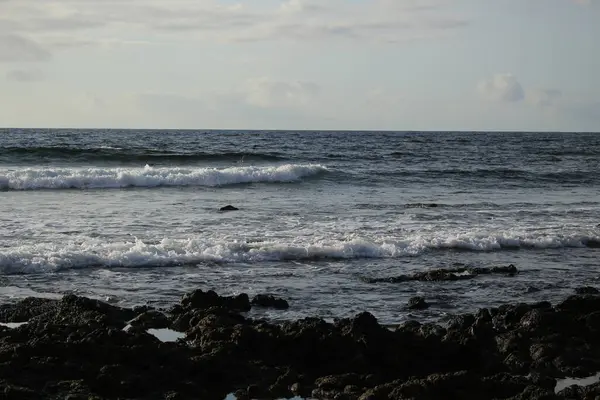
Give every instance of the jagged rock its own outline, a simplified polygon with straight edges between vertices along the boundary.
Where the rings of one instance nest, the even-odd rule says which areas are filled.
[[[6,398],[91,399],[120,398],[223,399],[229,393],[236,393],[239,398],[285,398],[296,395],[336,399],[403,399],[426,400],[438,398],[485,399],[520,399],[595,398],[599,384],[584,389],[568,388],[554,395],[555,377],[592,375],[600,369],[600,296],[589,294],[571,296],[556,306],[546,302],[508,305],[451,317],[445,326],[409,321],[391,331],[368,312],[330,322],[315,317],[277,324],[248,318],[243,313],[252,305],[247,295],[219,296],[214,292],[197,290],[183,296],[180,304],[171,308],[169,315],[150,309],[128,309],[69,294],[60,300],[29,299],[0,307],[0,318],[5,321],[29,320],[28,324],[15,329],[0,329],[0,392]],[[149,327],[167,326],[186,332],[186,341],[164,344],[144,330]],[[135,327],[127,331],[122,330],[128,320]],[[511,274],[510,268],[497,273]]]
[[[580,287],[575,289],[576,294],[583,295],[588,294],[597,295],[595,294],[600,294],[600,290],[599,290],[596,288],[588,286],[584,287]]]
[[[47,313],[55,308],[58,302],[57,300],[51,299],[28,297],[16,303],[10,304],[5,304],[0,306],[0,322],[27,322],[32,318],[41,314]]]
[[[413,310],[421,310],[429,308],[429,304],[427,303],[423,297],[420,297],[416,296],[418,297],[413,297],[409,299],[408,304],[408,309]]]
[[[207,309],[213,307],[220,307],[232,310],[233,311],[249,311],[251,308],[250,300],[247,294],[241,294],[237,296],[220,296],[215,292],[211,290],[204,292],[199,289],[183,296],[181,303],[183,310],[198,309]]]
[[[518,273],[517,267],[512,265],[489,268],[484,268],[480,267],[472,268],[463,267],[446,269],[444,268],[415,273],[411,275],[402,275],[390,277],[378,278],[361,278],[368,283],[378,283],[382,282],[393,283],[399,283],[413,281],[452,281],[474,279],[477,275],[500,274],[509,276],[513,276]]]
[[[561,303],[556,306],[556,310],[563,311],[572,312],[579,315],[586,314],[591,312],[600,311],[600,295],[583,294],[585,295],[573,295],[569,297]]]
[[[157,329],[161,329],[169,327],[170,322],[168,317],[162,313],[154,310],[150,310],[143,313],[139,315],[130,321],[129,320],[129,325],[143,329],[148,329],[152,328]]]
[[[252,299],[251,304],[253,306],[269,308],[274,308],[280,310],[284,310],[289,308],[289,303],[285,299],[277,298],[272,295],[268,294],[258,294]]]

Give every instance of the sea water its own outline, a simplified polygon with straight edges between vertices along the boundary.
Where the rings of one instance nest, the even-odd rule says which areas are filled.
[[[289,300],[291,307],[286,311],[253,310],[251,314],[278,320],[315,315],[331,320],[369,310],[383,323],[394,324],[409,318],[437,321],[447,315],[510,302],[559,301],[580,285],[598,285],[600,245],[600,135],[575,133],[392,132],[130,131],[104,130],[30,130],[0,129],[0,302],[33,295],[54,297],[69,293],[105,299],[122,306],[145,304],[167,307],[191,289],[213,289],[221,295],[271,293]],[[513,263],[521,271],[516,277],[489,275],[453,282],[368,283],[368,278],[390,277],[435,268],[461,266],[488,267]],[[404,308],[410,296],[422,295],[432,306],[427,310],[411,314]],[[231,204],[240,211],[221,213],[219,208]]]

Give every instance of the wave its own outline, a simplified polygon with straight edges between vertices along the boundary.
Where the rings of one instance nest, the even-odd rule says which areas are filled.
[[[163,164],[185,164],[206,161],[227,161],[238,162],[251,161],[255,162],[266,161],[282,161],[288,159],[279,153],[241,152],[233,152],[171,151],[167,151],[133,148],[125,148],[109,146],[89,147],[80,148],[76,147],[47,146],[29,147],[16,147],[0,147],[0,161],[9,162],[34,164],[42,162],[96,162],[118,162],[122,164],[158,163]]]
[[[463,251],[486,252],[523,249],[540,249],[576,247],[600,248],[600,237],[585,235],[530,236],[526,238],[505,236],[464,236],[431,238],[418,237],[402,241],[375,241],[364,239],[334,240],[297,243],[293,241],[229,240],[207,240],[203,238],[177,239],[166,238],[155,242],[147,242],[137,239],[126,242],[105,242],[100,239],[92,238],[60,245],[51,243],[43,243],[6,248],[0,252],[0,272],[5,274],[53,272],[68,269],[78,269],[94,267],[124,268],[194,265],[205,262],[258,264],[266,262],[287,261],[305,261],[390,258],[417,256],[429,251]]]
[[[568,183],[591,184],[599,181],[598,175],[594,171],[586,170],[560,170],[552,171],[542,170],[538,171],[522,169],[504,168],[478,168],[468,169],[452,168],[446,169],[424,168],[422,169],[392,170],[378,172],[378,175],[388,179],[388,177],[403,178],[416,178],[429,180],[464,179],[474,180],[477,179],[491,179],[495,181],[504,183],[509,182],[525,182]]]
[[[356,209],[375,210],[393,210],[400,211],[403,209],[433,209],[437,208],[444,209],[499,209],[510,210],[514,212],[520,212],[519,208],[525,208],[536,209],[528,212],[532,212],[547,213],[539,208],[554,207],[558,205],[567,206],[571,209],[561,212],[567,214],[577,212],[594,211],[598,204],[597,202],[589,201],[576,201],[572,202],[564,201],[562,202],[504,202],[500,203],[486,202],[460,203],[439,203],[435,202],[399,203],[359,203],[354,206]],[[582,210],[581,207],[587,207]],[[586,208],[591,206],[591,209]]]
[[[296,182],[308,177],[316,176],[327,172],[327,168],[321,165],[309,164],[287,164],[274,166],[256,166],[221,168],[159,168],[147,166],[143,168],[20,168],[13,171],[9,170],[0,170],[0,190],[78,189],[116,188],[137,187],[192,186],[222,186],[246,183],[273,183]]]

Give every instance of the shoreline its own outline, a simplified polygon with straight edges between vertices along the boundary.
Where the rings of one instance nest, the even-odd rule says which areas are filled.
[[[0,322],[14,325],[0,327],[0,386],[6,398],[25,399],[222,399],[233,393],[238,400],[250,399],[300,398],[363,400],[390,399],[588,399],[600,395],[600,382],[584,387],[567,387],[555,394],[557,379],[591,377],[600,372],[600,290],[586,286],[555,305],[546,302],[506,305],[452,317],[446,325],[409,321],[396,326],[380,325],[374,316],[366,312],[330,323],[318,318],[307,318],[279,323],[244,317],[244,313],[255,307],[287,308],[286,300],[267,295],[257,296],[251,300],[248,295],[220,296],[212,291],[196,290],[187,294],[167,311],[149,307],[122,308],[100,301],[68,294],[60,299],[29,298],[0,306]],[[156,334],[161,331],[175,336],[167,341]]]

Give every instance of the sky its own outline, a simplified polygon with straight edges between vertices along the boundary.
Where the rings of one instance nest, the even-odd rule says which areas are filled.
[[[87,128],[359,130],[509,131],[600,131],[600,0],[100,0],[0,0],[0,127]]]

